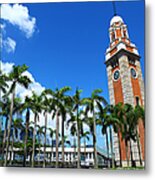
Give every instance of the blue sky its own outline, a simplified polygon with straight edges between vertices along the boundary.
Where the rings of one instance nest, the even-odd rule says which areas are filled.
[[[102,88],[104,97],[109,101],[108,92],[106,69],[104,64],[106,48],[109,46],[109,39],[108,30],[111,18],[113,17],[113,7],[111,2],[81,2],[76,3],[52,3],[30,4],[22,4],[29,9],[29,14],[36,18],[36,26],[34,34],[31,38],[27,39],[19,29],[7,23],[6,29],[7,35],[13,37],[17,43],[15,53],[7,53],[6,51],[2,51],[1,59],[4,61],[10,61],[16,64],[21,64],[25,63],[29,66],[29,70],[33,75],[37,81],[47,88],[55,88],[56,86],[61,87],[66,85],[71,86],[74,91],[77,86],[83,90],[83,96],[89,96],[91,91],[96,88]],[[136,44],[140,53],[143,73],[144,75],[144,1],[132,1],[130,2],[116,2],[117,15],[120,15],[128,26],[129,35],[132,42]]]

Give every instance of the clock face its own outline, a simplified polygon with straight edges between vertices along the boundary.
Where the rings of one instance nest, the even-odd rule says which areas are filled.
[[[113,77],[115,81],[119,79],[120,75],[120,74],[119,70],[116,70],[113,75]]]
[[[131,68],[131,76],[134,78],[138,77],[137,76],[136,70],[133,68]]]

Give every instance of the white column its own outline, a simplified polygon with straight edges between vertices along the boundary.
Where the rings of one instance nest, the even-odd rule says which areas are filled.
[[[122,55],[119,59],[120,70],[121,82],[122,86],[123,96],[124,103],[126,103],[130,104],[134,106],[134,98],[132,85],[131,80],[130,70],[129,66],[128,57],[126,55]]]
[[[143,107],[144,105],[144,96],[145,98],[144,93],[144,83],[141,69],[140,61],[138,60],[136,60],[135,65],[136,63],[136,68],[138,72],[138,76],[140,87],[142,99]]]
[[[74,158],[73,157],[73,151],[71,154],[71,161],[72,163]]]
[[[86,159],[89,159],[89,153],[86,154]]]
[[[94,162],[94,155],[92,151],[91,156],[91,158]]]
[[[68,153],[67,161],[69,162],[70,157],[70,153]]]
[[[114,92],[113,85],[112,72],[112,66],[110,65],[108,65],[107,68],[108,84],[109,94],[110,98],[110,102],[111,104],[115,104]]]
[[[11,160],[13,160],[14,154],[14,150],[11,154]]]
[[[67,159],[67,156],[65,152],[64,156],[64,160],[66,163]]]

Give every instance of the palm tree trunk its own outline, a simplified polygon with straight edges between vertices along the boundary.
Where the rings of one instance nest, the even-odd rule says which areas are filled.
[[[6,154],[4,164],[4,166],[7,166],[8,154],[9,149],[10,141],[11,128],[13,117],[13,110],[14,104],[15,92],[15,88],[12,93],[12,97],[10,107],[9,122],[8,134],[6,148]]]
[[[12,159],[13,150],[14,142],[14,130],[13,128],[12,141],[11,146],[10,159],[10,163],[8,164],[12,165],[12,161],[15,159]]]
[[[58,168],[59,160],[59,113],[57,110],[56,117],[56,168]]]
[[[109,159],[109,145],[108,136],[107,127],[106,129],[106,142],[107,152],[108,164],[108,168],[110,168]]]
[[[112,131],[111,127],[109,127],[110,129],[109,128],[110,132],[110,144],[111,148],[112,162],[112,168],[116,167],[115,166],[115,161],[114,157],[113,144],[112,135]]]
[[[5,127],[3,139],[2,152],[2,156],[4,160],[4,153],[6,144],[6,140],[8,127],[8,122],[9,118],[7,116],[6,118]]]
[[[86,140],[84,136],[84,150],[85,162],[86,160]]]
[[[24,156],[23,163],[23,167],[26,167],[26,163],[27,153],[27,143],[28,135],[29,121],[30,113],[29,109],[27,109],[26,118],[26,125],[25,134],[24,147]]]
[[[130,146],[130,150],[131,162],[131,166],[133,167],[134,166],[133,153],[132,148],[131,139],[129,140]]]
[[[122,167],[122,157],[121,153],[122,155],[121,149],[120,136],[120,132],[117,133],[118,139],[119,150],[120,162],[120,167]]]
[[[128,150],[128,142],[129,141],[125,140],[126,151],[126,155],[127,165],[129,168],[129,163]]]
[[[77,122],[77,131],[78,145],[78,159],[77,166],[78,170],[81,166],[80,163],[81,165],[81,155],[80,150],[81,152],[80,147],[80,137],[79,126]]]
[[[32,162],[32,150],[30,153],[30,166]]]
[[[64,119],[62,117],[62,166],[64,166]]]
[[[46,141],[47,137],[46,137],[47,123],[47,113],[45,113],[45,128],[44,141],[44,161],[43,166],[45,169],[46,165]]]
[[[52,161],[53,149],[53,138],[51,141],[51,152],[50,161],[50,165]]]
[[[39,140],[38,138],[39,144],[39,159],[38,164],[40,167],[40,161],[41,149],[41,134],[39,132]]]
[[[34,119],[34,124],[33,135],[33,139],[32,152],[32,160],[31,167],[34,167],[34,163],[35,149],[35,145],[36,131],[36,125],[37,119],[37,115],[35,112]]]
[[[93,128],[94,132],[93,137],[94,151],[94,168],[98,168],[98,162],[97,151],[96,147],[97,148],[96,134],[96,123],[95,114],[93,110]]]
[[[136,127],[136,131],[137,145],[138,151],[140,164],[142,167],[142,162],[141,151],[140,144],[139,135]]]
[[[76,165],[76,137],[74,137],[74,159]]]
[[[78,116],[78,106],[77,109],[77,115],[76,116],[77,120],[76,118],[77,124],[77,131],[78,145],[78,157],[77,168],[79,169],[81,166],[81,155],[80,150],[81,152],[80,145],[81,147],[80,142],[80,130]]]

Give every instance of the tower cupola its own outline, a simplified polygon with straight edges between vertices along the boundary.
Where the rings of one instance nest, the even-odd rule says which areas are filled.
[[[125,24],[123,20],[120,16],[117,15],[113,17],[110,22],[109,32],[110,44],[108,49],[107,47],[106,54],[106,61],[107,61],[113,56],[119,52],[119,51],[123,49],[124,50],[127,52],[132,53],[138,56],[139,56],[138,50],[137,49],[135,45],[136,44],[131,43],[129,36],[128,31],[127,25]]]

